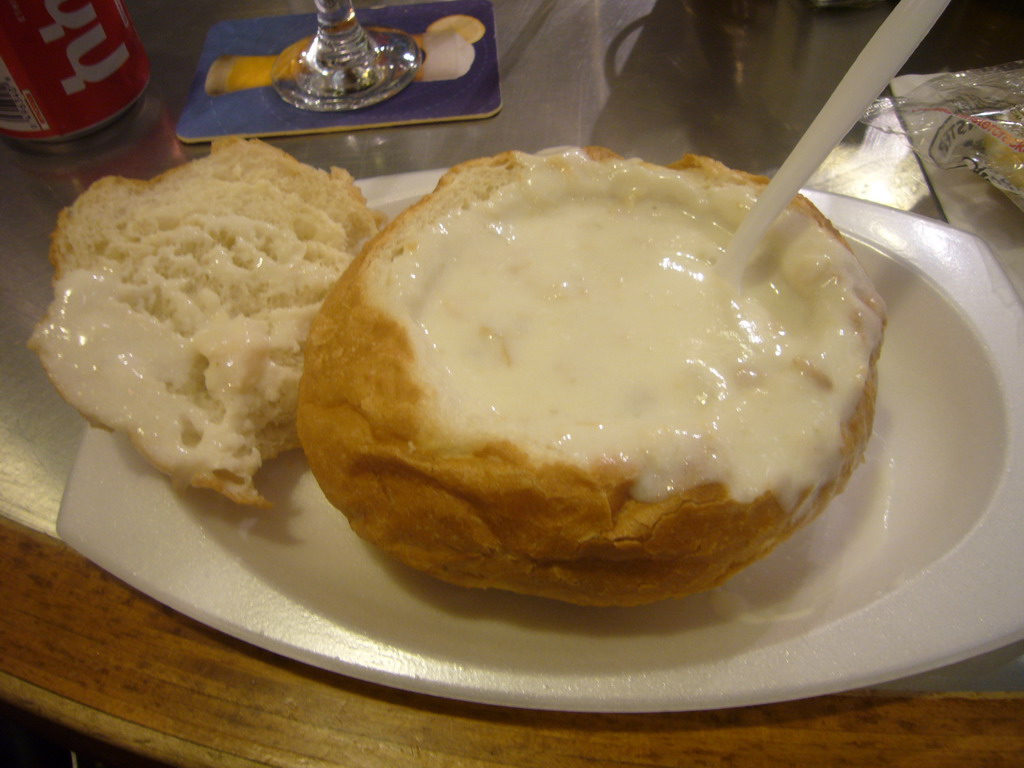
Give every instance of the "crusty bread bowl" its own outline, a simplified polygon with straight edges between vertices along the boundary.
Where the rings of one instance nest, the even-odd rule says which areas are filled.
[[[370,242],[324,301],[307,341],[298,412],[299,436],[318,484],[359,535],[408,565],[454,584],[507,590],[588,605],[633,605],[705,591],[756,560],[817,515],[844,486],[863,454],[871,432],[885,308],[841,236],[805,198],[794,201],[749,269],[742,298],[715,282],[712,262],[766,180],[733,171],[711,160],[691,156],[666,169],[593,147],[543,158],[511,152],[462,164],[443,176],[435,191],[403,213]],[[748,357],[716,391],[697,358],[714,345],[723,371],[736,350],[748,349]],[[637,272],[645,275],[631,297],[616,292]],[[783,332],[764,344],[755,339],[765,329]],[[737,326],[751,332],[732,351]],[[703,330],[699,316],[721,315]],[[700,246],[683,255],[690,233]],[[700,334],[722,338],[705,345]]]

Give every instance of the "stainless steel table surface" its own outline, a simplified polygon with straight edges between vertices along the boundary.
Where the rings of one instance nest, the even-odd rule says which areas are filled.
[[[439,167],[512,148],[530,151],[557,145],[597,144],[657,162],[670,162],[685,152],[705,153],[743,170],[770,175],[780,164],[866,41],[892,8],[891,2],[846,9],[816,9],[803,0],[495,0],[503,110],[483,120],[274,139],[273,143],[311,165],[343,165],[359,178]],[[44,147],[4,142],[0,149],[0,251],[2,262],[2,383],[0,389],[0,514],[29,522],[54,519],[84,422],[54,391],[25,342],[51,297],[48,238],[59,210],[96,179],[109,173],[145,178],[207,152],[208,145],[184,145],[175,138],[175,124],[184,105],[207,29],[219,20],[310,11],[307,0],[126,0],[153,63],[153,78],[141,102],[114,125],[86,139]],[[858,125],[830,157],[809,185],[941,218],[924,174],[902,138]],[[1024,37],[1024,4],[1014,0],[955,0],[903,71],[920,73],[959,69],[1020,59]],[[899,684],[926,689],[1024,690],[1024,645],[1019,645]]]

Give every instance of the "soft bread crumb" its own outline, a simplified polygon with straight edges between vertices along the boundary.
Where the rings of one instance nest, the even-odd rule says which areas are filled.
[[[56,271],[54,300],[30,341],[59,392],[93,424],[126,434],[147,459],[181,485],[212,488],[239,503],[265,506],[269,503],[255,488],[252,477],[265,459],[298,446],[295,416],[303,347],[311,319],[326,294],[365,241],[376,233],[378,222],[346,170],[317,170],[262,142],[227,139],[213,143],[211,154],[148,181],[109,177],[97,181],[59,216],[49,255]]]

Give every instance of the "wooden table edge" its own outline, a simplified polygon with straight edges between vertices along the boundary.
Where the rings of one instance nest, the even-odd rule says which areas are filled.
[[[786,738],[814,743],[813,751],[847,750],[845,765],[870,765],[880,750],[911,744],[934,758],[939,744],[955,760],[984,757],[986,767],[1011,766],[1024,751],[1024,692],[958,692],[926,693],[860,690],[806,700],[726,710],[635,715],[565,713],[510,709],[435,698],[354,680],[263,651],[173,611],[103,571],[58,540],[5,519],[0,524],[0,566],[15,615],[0,623],[0,647],[11,651],[0,670],[0,697],[8,706],[131,753],[184,768],[281,766],[394,765],[525,765],[576,766],[592,761],[588,739],[605,738],[617,750],[604,765],[634,765],[635,755],[649,748],[643,732],[669,736],[677,749],[712,754],[725,763],[763,738],[783,746]],[[89,621],[94,610],[115,624],[111,629],[112,656],[124,631],[139,633],[142,640],[182,654],[187,662],[169,658],[164,678],[197,664],[209,674],[162,711],[153,693],[136,690],[124,669],[112,673],[96,660],[105,652],[83,650],[75,644],[106,643],[105,628],[93,628],[78,638],[73,627],[51,623],[66,608],[73,622]],[[235,728],[213,729],[189,739],[188,709],[223,704],[225,686],[236,686],[252,677],[252,702],[241,698]],[[31,648],[32,629],[17,629],[19,620],[38,622],[53,632],[37,655]],[[491,738],[518,744],[525,753],[502,759],[488,748]],[[70,680],[53,671],[63,659],[76,664]],[[809,765],[791,757],[758,765]],[[332,709],[352,714],[353,725],[333,718]],[[199,713],[191,725],[202,729],[206,714]],[[808,745],[793,743],[794,755],[808,751]],[[900,765],[948,765],[907,760]],[[301,740],[314,738],[306,755]],[[557,754],[573,743],[577,752]],[[166,713],[166,727],[157,724]]]

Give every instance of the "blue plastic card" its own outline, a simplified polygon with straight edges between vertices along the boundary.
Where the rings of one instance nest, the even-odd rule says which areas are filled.
[[[316,14],[305,14],[224,21],[210,28],[187,102],[177,125],[177,136],[186,143],[202,142],[229,135],[255,137],[352,130],[406,124],[485,118],[496,114],[501,108],[493,9],[489,0],[453,0],[421,4],[358,9],[358,18],[363,25],[396,28],[415,35],[424,52],[424,61],[416,80],[396,96],[384,102],[355,111],[321,113],[296,109],[280,99],[270,84],[270,65],[279,52],[316,31]]]

